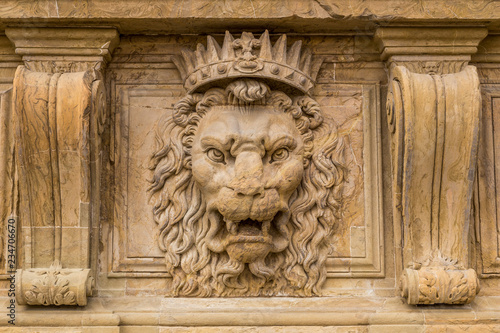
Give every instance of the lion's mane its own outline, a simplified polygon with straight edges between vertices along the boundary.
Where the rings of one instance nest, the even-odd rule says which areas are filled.
[[[173,115],[166,115],[158,122],[156,130],[157,148],[152,157],[150,166],[153,176],[149,190],[152,201],[155,221],[160,227],[159,246],[165,253],[167,270],[172,276],[171,296],[305,296],[320,295],[320,288],[326,278],[325,262],[330,249],[329,240],[335,224],[340,218],[340,192],[344,177],[344,168],[342,164],[343,146],[335,128],[324,123],[318,103],[307,96],[299,96],[292,99],[282,91],[271,91],[267,85],[258,81],[246,79],[232,82],[225,89],[213,88],[202,94],[188,94],[175,105]],[[229,104],[244,108],[252,104],[268,104],[292,116],[305,144],[304,177],[289,201],[291,216],[289,226],[289,247],[281,253],[270,253],[264,260],[246,265],[232,260],[226,253],[214,253],[208,249],[205,241],[210,223],[204,199],[191,174],[191,147],[199,122],[212,106]]]

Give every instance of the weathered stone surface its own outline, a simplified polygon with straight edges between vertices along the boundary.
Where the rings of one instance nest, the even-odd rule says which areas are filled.
[[[240,1],[42,1],[4,0],[0,6],[0,223],[0,263],[1,331],[158,332],[313,332],[494,332],[500,330],[499,189],[498,101],[500,85],[500,18],[496,1],[338,1],[334,0]]]

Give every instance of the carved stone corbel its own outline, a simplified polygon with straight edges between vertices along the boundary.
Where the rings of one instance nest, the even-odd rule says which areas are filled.
[[[386,103],[391,143],[393,182],[393,205],[395,232],[402,259],[401,270],[401,289],[409,304],[469,304],[479,291],[479,283],[475,270],[469,267],[469,240],[472,192],[476,167],[481,99],[478,75],[475,67],[467,65],[471,55],[486,32],[482,29],[467,31],[458,29],[396,28],[383,28],[376,33],[381,42],[383,59],[387,60],[390,71],[389,89]],[[438,41],[430,39],[425,39],[435,36]]]
[[[101,161],[101,138],[108,116],[102,69],[119,39],[115,29],[34,29],[7,29],[7,35],[15,44],[17,53],[23,57],[24,66],[19,66],[15,75],[13,101],[16,132],[16,159],[19,176],[19,193],[20,199],[19,214],[22,242],[18,256],[21,267],[15,275],[18,286],[17,299],[20,304],[37,305],[86,305],[86,295],[91,294],[96,265],[93,250],[99,228],[99,192]]]

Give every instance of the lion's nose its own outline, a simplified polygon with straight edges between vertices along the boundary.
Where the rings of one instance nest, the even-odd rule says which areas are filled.
[[[250,152],[242,152],[237,155],[235,162],[235,176],[231,185],[237,195],[252,196],[259,196],[263,194],[264,190],[262,181],[263,169],[263,164],[261,156],[258,152],[248,151]]]

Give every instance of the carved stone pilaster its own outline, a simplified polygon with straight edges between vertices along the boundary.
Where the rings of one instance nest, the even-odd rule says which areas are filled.
[[[402,296],[407,297],[408,304],[463,304],[471,302],[479,291],[479,284],[475,270],[469,268],[469,241],[472,193],[477,161],[481,100],[478,75],[475,67],[467,65],[471,54],[477,50],[477,44],[485,35],[485,29],[382,28],[377,33],[381,47],[382,55],[390,70],[389,88],[386,107],[391,141],[393,184],[393,203],[396,246],[402,259],[400,264]]]
[[[14,129],[11,125],[13,120],[12,99],[12,84],[17,66],[21,64],[21,57],[15,54],[15,50],[11,42],[4,36],[0,35],[0,176],[0,231],[0,250],[0,279],[9,277],[8,272],[15,270],[13,260],[9,264],[8,241],[8,225],[10,219],[12,230],[16,230],[14,221],[16,221],[17,213],[17,203],[16,199],[17,186],[16,171],[14,165]],[[14,259],[11,255],[10,260]]]
[[[16,278],[22,291],[17,299],[20,304],[39,305],[86,305],[86,296],[90,294],[92,277],[95,273],[95,244],[99,226],[101,151],[101,139],[108,116],[105,90],[102,71],[118,39],[115,29],[7,29],[7,35],[15,44],[17,54],[22,55],[25,65],[18,68],[15,76],[13,100],[16,129],[16,159],[19,178],[20,214],[22,249],[19,254],[22,270],[18,270]]]

